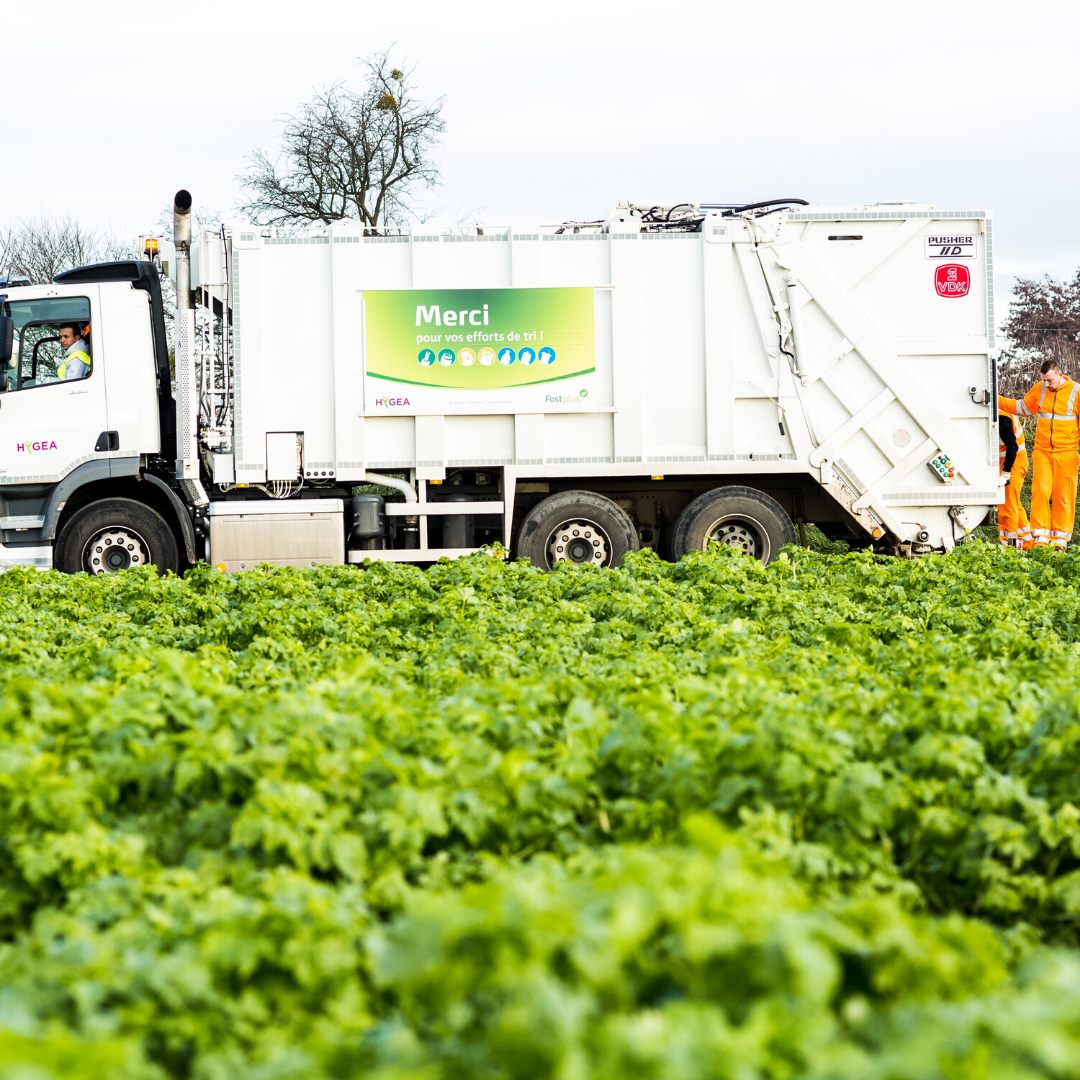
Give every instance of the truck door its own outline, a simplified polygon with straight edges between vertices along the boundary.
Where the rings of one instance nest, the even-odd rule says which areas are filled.
[[[88,286],[81,295],[24,300],[9,298],[2,306],[3,314],[11,316],[14,324],[14,352],[8,372],[8,391],[0,395],[0,481],[3,485],[55,483],[83,463],[108,451],[108,425],[104,373],[94,361],[93,313],[96,307],[96,289]],[[90,357],[89,367],[65,358],[61,338],[67,339],[74,328],[82,343],[77,351]]]

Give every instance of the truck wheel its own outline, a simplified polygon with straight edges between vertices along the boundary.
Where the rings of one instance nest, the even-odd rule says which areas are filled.
[[[639,550],[639,541],[632,519],[615,503],[606,497],[586,491],[569,491],[552,495],[541,502],[524,518],[517,535],[517,555],[527,559],[539,568],[550,569],[557,561],[600,566],[618,566],[627,552]]]
[[[176,538],[163,517],[151,507],[131,499],[117,497],[94,502],[76,512],[64,526],[56,542],[54,556],[54,567],[66,573],[87,572],[93,574],[111,573],[137,566],[154,565],[160,574],[178,570],[179,556]]]
[[[672,535],[672,556],[676,561],[691,550],[705,550],[713,541],[743,552],[765,563],[770,562],[784,545],[795,542],[795,532],[791,519],[781,505],[770,496],[751,488],[733,485],[715,489],[698,496],[687,505],[676,521]]]

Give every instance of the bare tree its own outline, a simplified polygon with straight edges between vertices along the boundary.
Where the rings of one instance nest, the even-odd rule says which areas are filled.
[[[56,222],[44,218],[15,224],[0,232],[0,275],[25,275],[34,283],[50,282],[58,273],[73,267],[95,262],[133,257],[133,250],[110,235],[88,230],[70,217]]]
[[[1080,270],[1071,280],[1063,282],[1047,276],[1039,280],[1017,279],[1008,317],[1003,328],[1011,344],[1000,353],[1000,390],[1006,397],[1021,397],[1040,377],[1039,369],[1043,361],[1052,359],[1074,378],[1080,376]]]
[[[442,97],[428,104],[414,99],[410,87],[411,74],[391,65],[386,51],[364,61],[369,76],[366,85],[357,92],[339,84],[323,90],[283,122],[280,159],[272,160],[260,148],[249,157],[251,170],[239,179],[251,198],[241,208],[257,224],[274,225],[357,219],[373,232],[401,220],[408,211],[407,199],[416,186],[434,187],[440,176],[429,155],[444,129]]]

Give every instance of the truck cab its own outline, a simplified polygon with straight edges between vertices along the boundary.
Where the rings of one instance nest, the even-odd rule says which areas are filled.
[[[192,521],[170,483],[170,464],[162,456],[163,440],[169,440],[173,414],[159,274],[151,264],[132,261],[79,268],[46,285],[0,287],[0,535],[0,563],[7,566],[56,567],[70,572],[149,563],[177,570],[181,551],[194,555]],[[64,357],[65,327],[75,327],[91,363],[76,375]]]

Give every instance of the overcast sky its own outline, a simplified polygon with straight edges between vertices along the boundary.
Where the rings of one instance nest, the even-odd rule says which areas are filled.
[[[1070,276],[1080,267],[1080,221],[1073,196],[1080,171],[1078,12],[1067,1],[913,0],[892,6],[867,0],[761,0],[757,3],[464,0],[310,0],[291,4],[193,0],[176,6],[126,0],[13,2],[2,12],[5,155],[0,180],[0,226],[35,217],[72,218],[125,239],[155,225],[177,188],[188,187],[199,205],[232,215],[247,154],[257,147],[274,148],[281,118],[323,86],[362,77],[357,59],[390,46],[423,98],[445,97],[446,132],[437,156],[445,182],[423,205],[433,220],[542,223],[602,216],[619,200],[732,202],[793,195],[828,204],[915,200],[950,209],[986,208],[994,212],[998,287],[1007,290],[1011,274]]]

